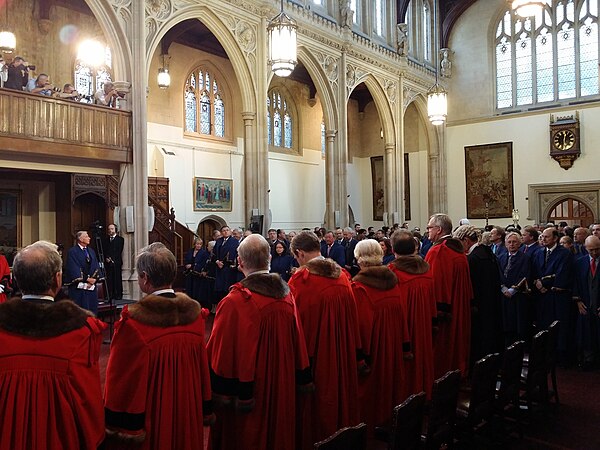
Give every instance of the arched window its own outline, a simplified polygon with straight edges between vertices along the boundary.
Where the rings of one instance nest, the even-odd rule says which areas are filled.
[[[201,66],[193,70],[187,79],[184,92],[185,124],[185,132],[202,136],[211,136],[219,138],[225,137],[226,131],[226,103],[220,80],[215,72],[209,68]]]
[[[109,47],[105,47],[105,52],[104,65],[98,68],[91,68],[78,59],[75,64],[74,77],[74,87],[81,96],[81,102],[88,103],[93,103],[93,97],[96,91],[103,88],[105,82],[112,81],[111,75],[112,61],[112,55]]]
[[[321,153],[322,159],[325,159],[326,155],[326,129],[324,120],[323,118],[320,126],[321,138]]]
[[[421,63],[434,64],[434,58],[435,44],[434,37],[433,8],[434,6],[432,0],[412,0],[407,12],[406,21],[408,23],[409,37],[409,55],[415,60]]]
[[[568,99],[586,99],[597,98],[599,91],[598,49],[599,44],[598,21],[598,11],[600,0],[550,0],[542,12],[533,17],[524,19],[507,10],[497,24],[495,38],[496,100],[497,108],[502,109],[530,105],[561,102]]]
[[[570,197],[559,201],[552,207],[548,215],[547,220],[556,223],[562,221],[566,221],[570,226],[574,226],[574,225],[586,227],[594,223],[594,216],[592,210],[584,203],[578,199]]]
[[[267,126],[268,144],[274,150],[284,150],[287,152],[290,150],[297,150],[298,146],[297,142],[298,130],[297,116],[293,107],[290,96],[284,91],[278,88],[273,88],[269,93],[266,101],[267,107]]]

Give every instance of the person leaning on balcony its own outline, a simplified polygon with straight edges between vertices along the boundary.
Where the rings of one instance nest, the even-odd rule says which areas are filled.
[[[53,91],[53,85],[50,83],[48,75],[41,72],[35,80],[30,79],[27,84],[27,91],[34,94],[38,94],[47,96],[51,96]]]
[[[118,91],[114,87],[113,82],[105,82],[102,88],[96,91],[94,96],[95,104],[100,105],[111,107],[116,107],[116,101],[119,96]]]
[[[63,86],[62,92],[60,92],[55,96],[58,98],[65,99],[63,100],[79,101],[81,98],[80,94],[75,89],[73,85],[69,83],[68,83]]]

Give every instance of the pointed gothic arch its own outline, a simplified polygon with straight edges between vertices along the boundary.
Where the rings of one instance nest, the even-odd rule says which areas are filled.
[[[149,73],[152,56],[159,45],[161,40],[169,30],[179,23],[189,19],[196,19],[202,22],[217,38],[227,54],[237,78],[240,89],[242,104],[242,111],[257,112],[256,97],[256,83],[251,74],[251,70],[239,44],[236,40],[232,33],[222,20],[211,10],[206,6],[194,5],[179,11],[162,24],[146,47],[146,73]],[[258,40],[258,35],[254,37]]]

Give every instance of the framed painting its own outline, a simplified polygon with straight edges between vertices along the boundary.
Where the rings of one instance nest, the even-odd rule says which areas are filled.
[[[21,192],[17,190],[0,190],[0,251],[7,259],[10,266],[12,266],[13,259],[21,245]]]
[[[383,156],[379,156],[375,157],[371,157],[372,187],[373,203],[373,220],[378,221],[382,221],[383,217],[385,201],[384,192],[384,171]]]
[[[230,179],[221,179],[198,177],[194,177],[194,211],[213,211],[228,212],[232,211],[232,189],[233,181]]]
[[[493,218],[511,218],[514,205],[513,182],[512,151],[512,142],[498,143],[465,147],[466,202],[467,206],[467,217],[476,219]]]

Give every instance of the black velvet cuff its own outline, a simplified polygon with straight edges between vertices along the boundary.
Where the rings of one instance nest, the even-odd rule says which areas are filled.
[[[138,414],[123,412],[118,412],[105,408],[105,418],[106,426],[125,430],[136,431],[143,429],[145,424],[145,413],[138,413]]]
[[[212,369],[210,369],[212,390],[216,393],[223,396],[233,396],[237,397],[241,400],[250,400],[253,396],[254,382],[241,382],[236,378],[227,378],[216,375]]]
[[[436,303],[438,313],[439,312],[446,313],[450,313],[451,311],[451,305],[446,303],[442,303],[438,302],[439,303]]]
[[[411,351],[411,343],[409,342],[404,342],[402,345],[402,349],[404,353],[407,353]]]
[[[313,380],[311,371],[310,367],[308,367],[300,370],[296,370],[296,377],[295,377],[297,386],[298,385],[305,385],[311,383]]]
[[[213,413],[213,404],[212,400],[205,400],[207,401],[203,401],[203,415],[206,416],[207,416]]]

